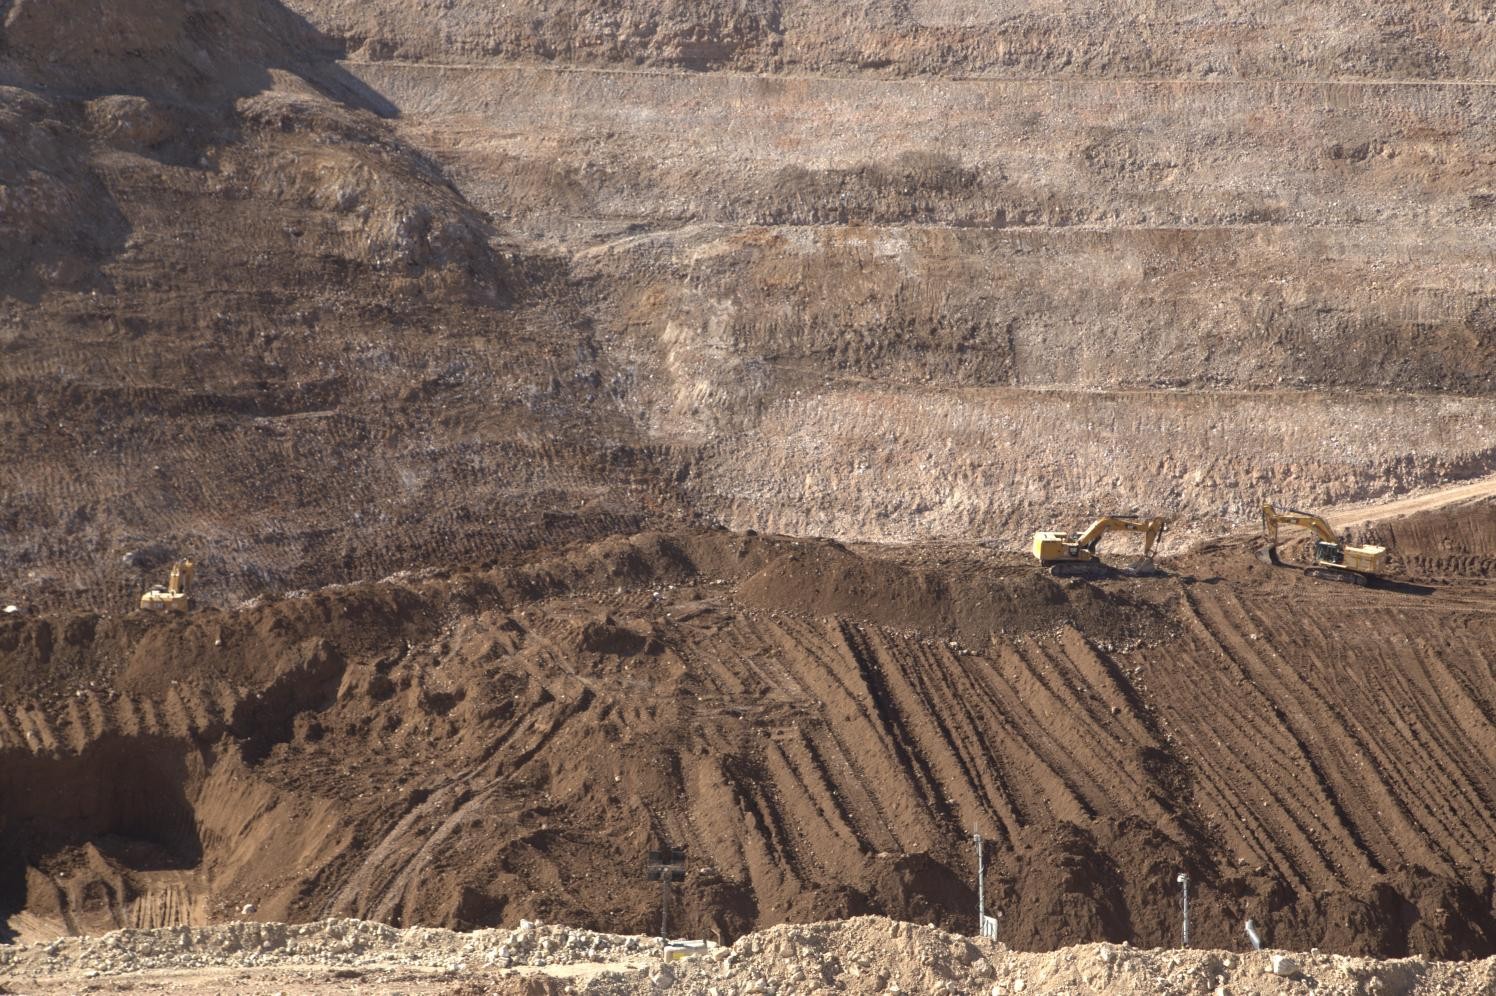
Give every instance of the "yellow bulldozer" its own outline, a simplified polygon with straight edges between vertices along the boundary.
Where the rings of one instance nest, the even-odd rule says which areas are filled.
[[[1345,544],[1325,519],[1316,514],[1290,509],[1279,509],[1270,503],[1264,503],[1261,511],[1264,543],[1257,552],[1260,558],[1274,566],[1285,566],[1277,551],[1279,540],[1279,525],[1286,525],[1307,528],[1314,534],[1312,565],[1304,566],[1305,573],[1319,579],[1345,582],[1364,586],[1378,577],[1386,567],[1387,552],[1383,546],[1352,546]]]
[[[1111,531],[1143,532],[1144,546],[1141,558],[1120,569],[1120,573],[1136,576],[1154,574],[1153,554],[1156,543],[1163,533],[1167,520],[1161,517],[1146,518],[1130,515],[1106,515],[1098,518],[1079,534],[1054,531],[1042,531],[1034,533],[1033,554],[1052,575],[1063,577],[1105,577],[1113,571],[1100,560],[1097,548],[1102,536]]]
[[[140,609],[153,611],[186,612],[192,607],[192,601],[188,593],[188,588],[193,578],[194,566],[193,561],[184,559],[175,562],[171,568],[168,583],[164,588],[160,585],[155,585],[141,596]]]

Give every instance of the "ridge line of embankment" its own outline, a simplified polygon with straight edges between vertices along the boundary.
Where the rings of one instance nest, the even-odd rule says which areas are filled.
[[[1381,79],[1361,77],[1227,77],[1213,78],[1167,77],[925,75],[890,76],[824,73],[765,73],[728,69],[689,70],[685,69],[628,68],[517,62],[474,63],[470,62],[440,62],[416,60],[340,59],[337,64],[347,67],[385,67],[464,71],[520,71],[676,78],[724,77],[790,82],[807,81],[904,83],[1049,84],[1061,85],[1096,84],[1234,86],[1250,85],[1271,86],[1464,87],[1496,87],[1496,79],[1423,79],[1411,78]]]

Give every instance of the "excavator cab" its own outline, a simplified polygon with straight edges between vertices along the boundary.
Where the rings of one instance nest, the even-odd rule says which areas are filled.
[[[1314,543],[1314,552],[1316,563],[1340,565],[1344,563],[1344,553],[1343,548],[1340,544],[1327,542],[1320,540]]]

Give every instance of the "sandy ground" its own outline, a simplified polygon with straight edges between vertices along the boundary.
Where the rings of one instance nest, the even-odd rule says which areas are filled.
[[[135,933],[102,952],[110,936],[72,944],[46,961],[37,952],[2,950],[12,960],[0,977],[15,992],[181,993],[230,991],[254,994],[389,993],[516,994],[721,994],[846,992],[850,993],[1111,994],[1182,994],[1231,992],[1251,996],[1276,996],[1307,991],[1339,995],[1397,992],[1413,996],[1462,996],[1488,993],[1496,978],[1496,960],[1468,963],[1392,961],[1282,952],[1236,953],[1195,949],[1142,950],[1123,945],[1084,945],[1042,954],[1015,953],[998,944],[877,918],[775,928],[686,960],[662,963],[657,954],[629,959],[579,958],[565,941],[547,956],[528,950],[509,933],[483,932],[482,940],[425,929],[414,945],[396,931],[388,944],[352,954],[314,942],[321,925],[305,928],[302,947],[295,956],[265,944],[252,957],[239,952],[204,955],[190,949],[211,944],[209,932],[197,931],[188,945],[173,932]],[[128,950],[150,949],[151,968],[129,968]],[[627,938],[590,936],[587,943],[619,950]],[[500,948],[517,963],[500,969],[492,965]],[[567,938],[565,928],[541,928],[529,932]],[[635,938],[634,943],[653,948],[657,941]],[[347,924],[327,924],[334,932],[346,932]]]

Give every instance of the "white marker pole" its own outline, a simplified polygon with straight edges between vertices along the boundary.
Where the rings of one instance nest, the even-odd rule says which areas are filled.
[[[1189,947],[1190,940],[1189,925],[1189,878],[1186,873],[1180,872],[1176,879],[1182,886],[1182,947]]]
[[[984,855],[983,840],[974,822],[973,837],[977,853],[978,891],[978,934],[982,935],[985,921],[984,880]]]

